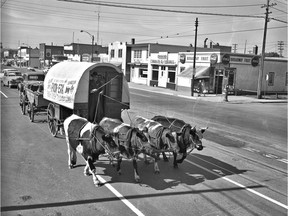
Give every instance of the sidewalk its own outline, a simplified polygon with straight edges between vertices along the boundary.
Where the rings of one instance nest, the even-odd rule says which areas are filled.
[[[250,103],[287,103],[287,97],[286,95],[282,95],[280,99],[277,99],[275,95],[267,97],[263,99],[257,99],[256,95],[252,95],[246,96],[241,95],[237,96],[233,95],[228,95],[228,102],[224,102],[224,94],[207,94],[203,96],[198,97],[198,93],[194,93],[194,96],[191,96],[191,92],[189,91],[176,91],[169,89],[158,87],[154,87],[141,84],[133,83],[129,82],[128,84],[130,89],[140,89],[140,90],[152,92],[160,94],[172,95],[185,98],[192,100],[199,100],[212,102],[231,103],[235,104]]]

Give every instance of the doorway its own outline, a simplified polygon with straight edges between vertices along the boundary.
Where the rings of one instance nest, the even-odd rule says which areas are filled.
[[[159,75],[159,79],[158,86],[160,87],[164,87],[165,89],[167,85],[168,75],[168,71],[167,71],[165,66],[161,66],[160,72]]]
[[[215,85],[214,90],[215,94],[222,94],[223,77],[223,75],[219,75],[215,76]]]

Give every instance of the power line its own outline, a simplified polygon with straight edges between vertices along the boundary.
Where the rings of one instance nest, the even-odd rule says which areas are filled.
[[[60,1],[74,3],[89,4],[94,5],[98,5],[110,7],[126,8],[133,9],[145,10],[152,11],[157,11],[175,13],[193,14],[204,15],[225,16],[234,17],[240,17],[259,18],[265,18],[262,16],[242,15],[226,14],[211,13],[201,12],[184,11],[176,10],[171,10],[165,9],[151,8],[134,6],[115,4],[111,4],[95,2],[89,2],[89,0],[85,1],[69,0],[57,0]]]

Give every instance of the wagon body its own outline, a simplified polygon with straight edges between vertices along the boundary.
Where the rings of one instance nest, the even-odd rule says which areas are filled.
[[[25,104],[27,104],[27,112],[32,123],[34,120],[34,118],[36,114],[39,114],[45,112],[46,114],[46,110],[49,103],[49,101],[43,98],[43,83],[39,83],[37,84],[33,84],[29,85],[25,88],[25,92],[26,100]]]
[[[47,74],[44,81],[44,99],[50,101],[47,112],[48,116],[48,121],[50,130],[53,135],[57,134],[58,128],[66,118],[72,114],[78,115],[87,119],[91,122],[99,122],[104,116],[108,117],[121,119],[121,111],[124,109],[129,109],[130,98],[128,84],[121,70],[113,64],[107,63],[74,62],[73,62],[61,62],[51,67]]]
[[[28,100],[29,103],[34,104],[35,107],[47,107],[49,103],[50,102],[46,100],[45,98],[44,100],[43,93],[44,92],[40,92],[37,90],[38,91],[34,91],[30,89],[26,89],[26,93]]]

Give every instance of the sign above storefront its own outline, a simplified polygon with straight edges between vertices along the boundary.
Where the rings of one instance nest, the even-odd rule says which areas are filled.
[[[213,53],[212,55],[211,53],[210,60],[211,65],[213,65],[217,63],[218,59],[218,55],[215,53]]]
[[[222,62],[225,66],[226,65],[230,63],[230,55],[228,54],[224,54],[222,58]]]
[[[254,67],[258,66],[260,61],[259,57],[258,56],[254,56],[251,60],[251,65]]]
[[[186,59],[186,55],[184,54],[180,54],[180,63],[184,64]]]

